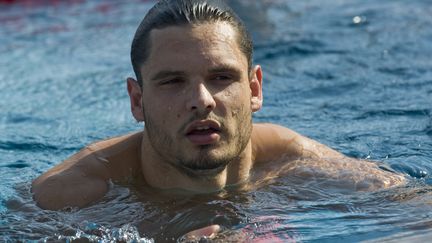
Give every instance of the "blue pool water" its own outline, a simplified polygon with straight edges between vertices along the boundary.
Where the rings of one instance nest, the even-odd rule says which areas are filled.
[[[58,212],[42,210],[35,206],[30,194],[30,182],[40,174],[93,141],[142,129],[142,124],[135,123],[130,114],[124,79],[133,74],[129,61],[129,50],[133,32],[153,1],[41,1],[20,1],[12,4],[0,3],[0,241],[33,240],[69,240],[77,238],[104,241],[125,239],[167,241],[176,240],[188,231],[211,224],[220,224],[224,229],[217,239],[235,241],[245,237],[266,239],[271,234],[285,241],[292,239],[301,242],[346,242],[372,240],[428,239],[432,234],[432,94],[432,6],[428,0],[356,0],[346,1],[296,0],[229,1],[252,31],[256,45],[255,62],[264,66],[264,108],[254,116],[256,122],[272,122],[284,125],[330,146],[352,157],[381,161],[410,178],[409,185],[377,192],[364,192],[345,195],[314,185],[296,184],[288,178],[280,178],[252,192],[224,191],[217,195],[183,197],[162,195],[138,186],[113,185],[111,191],[98,203],[81,210],[69,209]]]

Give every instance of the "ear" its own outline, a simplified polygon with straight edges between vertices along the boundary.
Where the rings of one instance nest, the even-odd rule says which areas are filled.
[[[131,111],[134,117],[138,122],[143,121],[144,121],[144,116],[142,102],[142,91],[140,86],[136,80],[132,78],[127,78],[127,88],[130,99],[131,109]]]
[[[261,66],[257,65],[253,68],[251,75],[250,82],[251,83],[249,83],[251,91],[251,107],[253,112],[255,112],[261,109],[263,100],[262,87],[262,77],[263,79]]]

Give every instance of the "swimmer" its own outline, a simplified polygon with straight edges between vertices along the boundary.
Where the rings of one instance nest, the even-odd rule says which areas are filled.
[[[261,67],[252,63],[253,45],[248,33],[240,19],[222,0],[160,0],[147,14],[139,26],[132,43],[131,54],[132,64],[136,77],[126,79],[132,114],[138,122],[144,122],[144,129],[138,132],[93,143],[40,176],[31,184],[34,198],[40,208],[56,210],[69,206],[84,207],[103,197],[109,189],[109,183],[127,181],[131,178],[142,181],[147,186],[167,191],[180,190],[192,193],[210,193],[219,191],[228,186],[264,181],[279,176],[290,176],[307,181],[326,181],[331,186],[350,191],[370,191],[405,184],[405,178],[401,175],[381,169],[374,163],[350,158],[318,142],[301,135],[287,128],[273,124],[253,124],[251,115],[261,109],[263,102],[263,71]],[[191,235],[210,235],[219,229],[216,225],[197,231]]]

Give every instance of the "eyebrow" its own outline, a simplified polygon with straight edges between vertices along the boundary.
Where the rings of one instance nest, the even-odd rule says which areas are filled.
[[[207,71],[210,73],[215,73],[230,72],[234,73],[238,75],[242,75],[240,74],[242,73],[240,69],[232,65],[224,64],[223,64],[213,68],[211,68]]]
[[[241,71],[240,69],[232,65],[224,64],[220,65],[216,66],[218,67],[210,68],[207,73],[217,73],[230,72],[235,73],[235,74],[240,76],[242,72]],[[165,70],[163,70],[158,72],[150,78],[151,81],[155,81],[163,79],[167,77],[178,76],[187,76],[185,72],[181,71]]]

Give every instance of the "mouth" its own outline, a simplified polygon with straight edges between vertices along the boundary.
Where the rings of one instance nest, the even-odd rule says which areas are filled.
[[[190,125],[188,127],[186,131],[186,136],[190,142],[196,145],[207,145],[216,143],[220,138],[221,129],[219,124],[216,122],[212,120],[205,120],[201,121],[198,121],[194,122]]]

